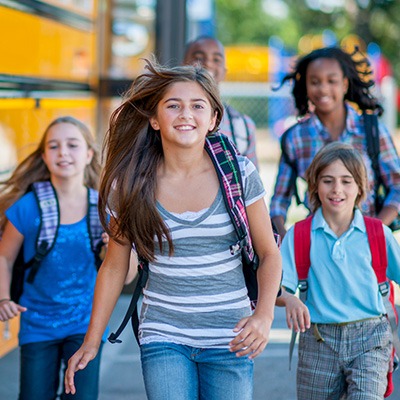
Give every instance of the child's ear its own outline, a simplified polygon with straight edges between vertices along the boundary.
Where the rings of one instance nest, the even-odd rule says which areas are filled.
[[[211,120],[210,123],[209,130],[208,128],[209,132],[212,132],[215,128],[217,117],[217,111],[215,111],[214,116]]]
[[[349,85],[349,81],[347,77],[345,78],[344,79],[344,95],[346,95],[348,91]]]
[[[155,131],[159,130],[159,126],[158,122],[155,117],[151,117],[149,120],[150,124]]]

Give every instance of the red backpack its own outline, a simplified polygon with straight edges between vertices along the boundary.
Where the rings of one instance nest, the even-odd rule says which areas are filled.
[[[387,279],[386,272],[388,263],[386,249],[386,242],[382,223],[379,219],[364,216],[365,225],[371,253],[372,265],[378,282],[379,290],[382,296],[393,335],[393,349],[391,362],[395,363],[396,355],[400,355],[400,342],[397,331],[398,317],[394,301],[394,284]],[[298,274],[299,284],[300,298],[304,303],[307,297],[308,283],[308,274],[311,263],[310,260],[312,216],[295,224],[294,229],[294,249],[296,269]],[[388,372],[387,378],[388,382],[386,392],[384,397],[388,397],[392,394],[394,387],[392,377],[392,372]],[[296,335],[293,330],[290,346],[290,354],[289,358],[291,363],[291,361]]]

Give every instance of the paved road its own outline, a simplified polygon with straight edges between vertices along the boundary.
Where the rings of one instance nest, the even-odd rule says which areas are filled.
[[[296,348],[292,371],[288,371],[288,345],[290,333],[286,327],[284,310],[276,307],[276,314],[270,342],[266,350],[255,361],[255,387],[254,400],[295,400],[295,372],[297,361]],[[100,394],[99,400],[146,400],[141,373],[138,347],[129,325],[122,335],[122,344],[114,344],[106,343],[104,347],[101,367]],[[18,388],[18,349],[0,359],[0,400],[16,400]],[[130,299],[129,295],[122,295],[110,321],[110,328],[115,329],[121,320]],[[391,397],[393,400],[400,399],[400,370],[394,374],[396,391]]]

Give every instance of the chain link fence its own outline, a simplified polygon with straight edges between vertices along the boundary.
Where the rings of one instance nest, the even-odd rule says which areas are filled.
[[[252,118],[259,130],[268,130],[269,134],[277,139],[281,136],[284,131],[296,121],[294,102],[290,92],[289,87],[285,86],[278,90],[273,90],[278,84],[243,82],[223,82],[220,86],[221,95],[225,103],[232,105],[236,109]]]

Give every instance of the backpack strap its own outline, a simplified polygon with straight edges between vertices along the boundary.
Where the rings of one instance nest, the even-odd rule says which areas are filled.
[[[393,337],[393,346],[397,354],[400,355],[400,340],[398,334],[398,321],[397,314],[393,300],[393,295],[391,298],[390,293],[391,286],[386,274],[388,262],[387,260],[386,241],[382,222],[375,218],[364,216],[364,220],[366,228],[371,254],[372,266],[377,278],[379,290],[383,300],[388,320],[390,324]]]
[[[379,136],[378,119],[375,113],[366,113],[364,110],[363,115],[366,138],[367,152],[369,157],[371,161],[371,164],[375,179],[374,180],[375,204],[376,211],[379,207],[379,199],[378,192],[379,188],[382,183],[382,179],[379,166],[379,161],[380,147]]]
[[[312,216],[310,216],[305,219],[296,223],[294,227],[294,251],[296,268],[298,276],[299,282],[300,298],[304,303],[307,299],[308,281],[308,274],[310,267],[311,263],[310,259],[311,241],[311,236]]]
[[[27,278],[27,282],[33,283],[41,262],[46,255],[50,252],[54,245],[60,223],[60,216],[59,205],[55,190],[50,181],[45,181],[41,182],[36,182],[32,184],[31,188],[34,194],[38,204],[40,213],[40,225],[36,241],[36,254],[25,266],[25,268],[31,268]]]
[[[311,241],[312,215],[303,220],[294,224],[294,248],[295,264],[298,276],[299,283],[298,284],[300,294],[299,295],[300,299],[305,303],[307,298],[308,282],[308,275],[311,264],[310,257]],[[289,371],[291,368],[291,364],[297,333],[293,328],[292,330],[291,339],[289,347]]]
[[[281,145],[281,156],[284,161],[289,165],[291,169],[291,173],[288,188],[288,193],[292,187],[293,189],[293,195],[296,200],[296,204],[299,205],[303,204],[303,202],[300,198],[298,191],[297,184],[298,171],[297,166],[294,160],[291,160],[287,152],[286,144],[288,136],[290,129],[282,134],[280,143]]]
[[[97,269],[100,267],[102,261],[100,258],[100,253],[103,245],[103,241],[101,236],[104,231],[99,218],[98,207],[98,192],[92,188],[88,188],[88,202],[87,223],[87,227],[90,239],[91,244],[91,248],[95,256],[95,261]]]
[[[243,249],[243,255],[247,258],[250,263],[255,263],[257,258],[252,245],[245,205],[241,172],[236,156],[237,152],[230,141],[225,135],[219,134],[214,134],[206,137],[205,145],[205,149],[209,155],[214,165],[222,190],[224,201],[238,237],[238,241],[229,247],[232,255]]]
[[[118,338],[128,323],[131,318],[132,322],[133,329],[137,342],[139,343],[138,331],[139,323],[137,313],[137,304],[140,297],[146,284],[148,279],[149,269],[148,262],[142,259],[139,264],[138,276],[138,280],[129,305],[123,320],[115,333],[111,333],[108,338],[108,341],[113,344],[116,343],[121,343],[122,341]]]
[[[224,108],[228,119],[231,132],[232,140],[236,147],[237,143],[235,135],[235,131],[233,123],[233,118],[232,113],[230,109],[230,106],[226,104],[224,104]]]

